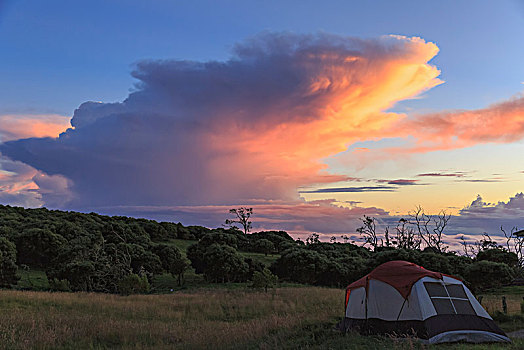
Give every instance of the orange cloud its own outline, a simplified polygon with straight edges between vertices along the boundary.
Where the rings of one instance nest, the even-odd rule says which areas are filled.
[[[524,96],[520,95],[509,100],[482,109],[467,111],[469,110],[451,111],[422,115],[403,119],[391,129],[385,132],[388,136],[414,137],[415,141],[404,147],[389,148],[383,151],[390,153],[424,153],[433,151],[463,148],[486,143],[511,143],[524,138]]]
[[[298,187],[346,180],[347,176],[329,174],[323,159],[346,150],[355,141],[375,138],[395,125],[404,115],[384,112],[399,101],[413,97],[441,83],[439,70],[428,62],[439,52],[436,45],[419,38],[387,36],[376,39],[359,39],[325,34],[305,35],[266,33],[238,45],[231,60],[225,62],[149,61],[139,63],[133,75],[139,80],[137,87],[122,103],[84,103],[76,110],[71,122],[75,126],[56,140],[7,141],[0,149],[6,156],[25,162],[48,174],[60,174],[70,179],[81,204],[111,205],[119,203],[204,204],[247,203],[257,200],[298,200]]]
[[[11,140],[35,137],[56,137],[67,129],[71,127],[69,117],[53,114],[49,115],[0,115],[0,142],[5,142]]]
[[[393,127],[404,115],[383,112],[399,101],[411,98],[441,83],[437,77],[441,71],[427,62],[438,53],[438,47],[419,38],[409,38],[398,36],[390,36],[378,40],[383,46],[367,45],[360,51],[347,51],[336,48],[329,50],[296,52],[293,59],[304,78],[304,84],[288,99],[272,106],[267,106],[264,114],[251,123],[237,122],[233,128],[224,129],[222,124],[215,125],[207,136],[211,147],[236,154],[226,162],[219,162],[230,164],[233,172],[248,168],[250,173],[264,174],[264,181],[272,188],[280,186],[287,188],[290,194],[295,194],[296,185],[343,181],[345,177],[325,174],[326,166],[321,162],[325,158],[343,151],[355,141],[370,139]],[[218,169],[225,176],[222,183],[227,183],[226,177],[234,176],[217,164],[212,169]],[[244,120],[242,111],[230,118]]]

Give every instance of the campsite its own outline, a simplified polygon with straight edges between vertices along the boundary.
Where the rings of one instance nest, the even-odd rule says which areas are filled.
[[[406,350],[524,350],[524,0],[305,0],[44,0],[0,0],[0,350],[224,349],[241,350],[333,349]]]
[[[352,282],[356,283],[376,267],[381,268],[401,259],[411,261],[434,271],[467,276],[475,283],[466,282],[502,331],[511,334],[524,328],[522,298],[524,286],[504,286],[511,282],[516,255],[486,242],[477,257],[496,261],[472,259],[452,253],[391,248],[376,252],[350,243],[334,243],[320,242],[313,236],[305,242],[294,240],[284,232],[261,232],[245,234],[238,230],[208,229],[201,227],[188,227],[129,218],[0,206],[0,226],[4,233],[9,233],[12,241],[19,242],[18,257],[26,264],[16,271],[19,278],[10,290],[0,290],[0,331],[2,343],[6,348],[167,348],[204,348],[208,347],[265,349],[274,348],[395,348],[402,349],[438,346],[425,344],[414,337],[359,333],[353,329],[343,333],[336,328],[345,317],[345,305],[352,304],[345,287]],[[153,266],[167,245],[174,250],[172,261],[190,258],[180,280],[180,271],[161,264],[145,279],[149,284],[144,290],[140,277],[130,284],[116,284],[116,291],[110,292],[113,284],[104,283],[96,270],[80,270],[74,266],[89,266],[103,262],[103,251],[99,251],[95,261],[92,254],[97,251],[86,251],[82,261],[75,255],[67,255],[79,241],[97,238],[109,242],[115,234],[126,243],[118,249],[124,253],[122,260],[115,260],[109,270],[101,272],[119,277],[118,265],[125,271],[128,267],[138,277],[145,266]],[[481,349],[485,348],[520,349],[524,341],[516,337],[511,343],[443,345],[450,348]],[[230,266],[229,270],[208,269],[204,257],[217,250],[228,254],[220,266]],[[403,299],[395,290],[392,295],[381,299],[385,304],[378,309],[390,308],[395,297]],[[264,276],[264,272],[277,278],[264,279],[256,286],[254,275]],[[259,241],[274,242],[270,250],[262,249]],[[425,276],[450,279],[439,273],[428,272]],[[493,270],[481,269],[482,279],[478,281],[476,271],[486,265]],[[61,237],[66,232],[77,232],[66,240]],[[478,309],[477,301],[471,298],[468,302]],[[484,289],[486,282],[498,287]],[[348,307],[349,313],[354,313],[358,308]],[[34,245],[26,245],[30,236]],[[395,310],[408,308],[398,304]],[[416,272],[424,270],[414,264]],[[113,245],[104,243],[113,252]],[[36,232],[35,227],[47,228]],[[359,294],[355,288],[352,298]],[[402,271],[396,267],[388,271]],[[73,269],[76,274],[65,274]]]

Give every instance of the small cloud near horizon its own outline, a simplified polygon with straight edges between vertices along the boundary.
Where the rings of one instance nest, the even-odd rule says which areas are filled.
[[[389,186],[364,186],[360,187],[350,187],[332,188],[328,188],[312,190],[307,190],[299,191],[299,193],[349,193],[372,192],[389,192],[396,191],[399,187]]]

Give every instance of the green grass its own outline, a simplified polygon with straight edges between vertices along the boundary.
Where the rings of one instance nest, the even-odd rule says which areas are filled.
[[[162,243],[164,244],[173,245],[180,249],[185,256],[188,247],[198,242],[197,240],[189,240],[175,239],[171,239],[171,240],[163,242]]]
[[[272,263],[276,261],[280,256],[279,254],[275,254],[267,255],[261,253],[247,252],[240,252],[240,254],[246,258],[250,258],[254,260],[262,263],[269,267]]]
[[[30,290],[40,291],[49,290],[49,285],[47,277],[44,271],[36,269],[18,269],[18,275],[20,278],[16,286],[17,289],[21,289]]]

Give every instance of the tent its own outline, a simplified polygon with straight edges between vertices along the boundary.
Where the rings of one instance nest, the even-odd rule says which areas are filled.
[[[430,271],[410,262],[402,261],[392,261],[380,265],[367,275],[349,285],[346,290],[345,319],[338,325],[344,330],[354,329],[365,334],[391,334],[401,336],[413,336],[429,344],[463,341],[476,343],[485,342],[510,342],[509,338],[496,324],[460,279],[437,272]]]

